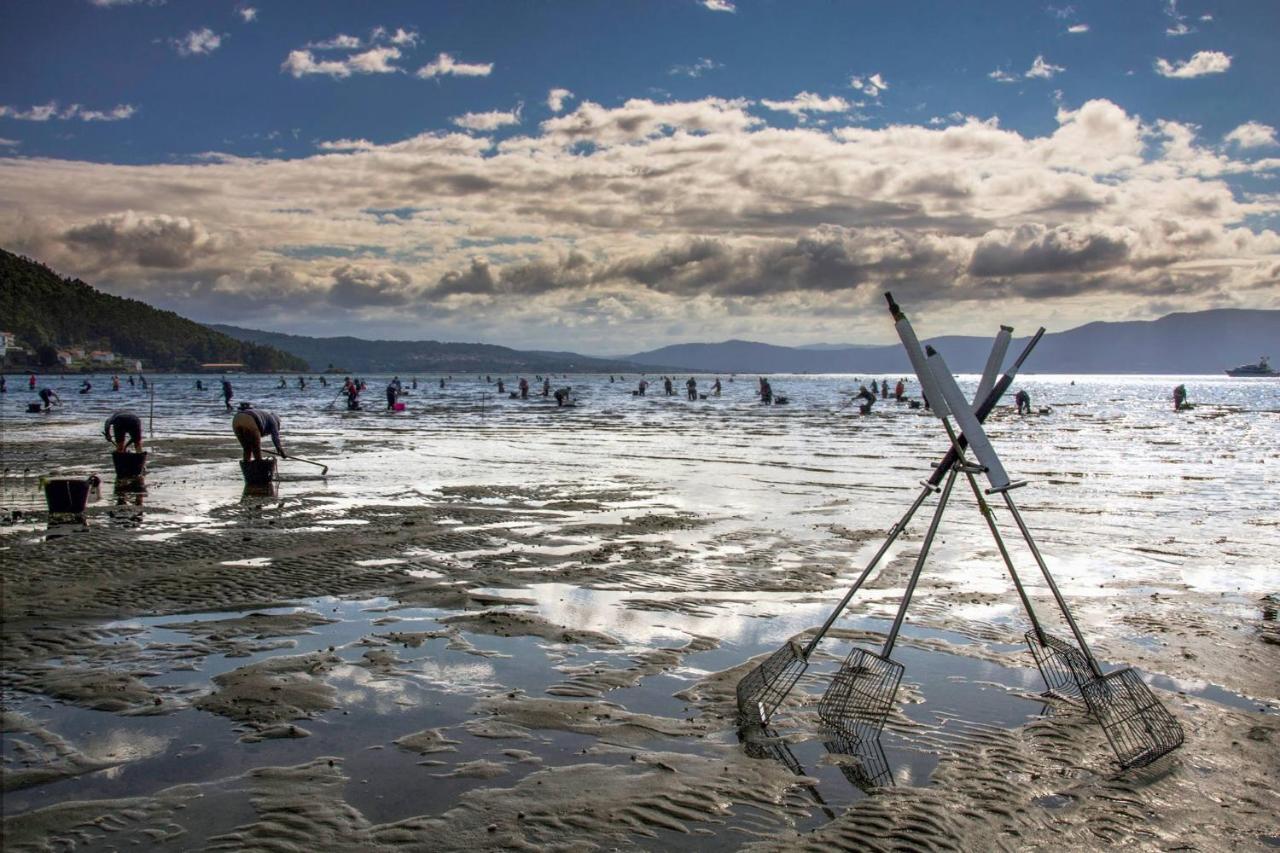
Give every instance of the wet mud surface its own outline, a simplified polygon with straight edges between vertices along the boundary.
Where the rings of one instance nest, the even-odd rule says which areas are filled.
[[[1163,381],[1041,381],[1031,392],[1052,414],[1026,420],[998,410],[990,433],[1012,475],[1033,481],[1016,498],[1103,669],[1133,665],[1187,734],[1184,747],[1146,769],[1119,771],[1101,729],[1072,704],[1047,697],[1022,636],[1029,623],[969,490],[958,486],[893,654],[906,675],[877,748],[836,738],[818,719],[817,700],[850,647],[879,648],[915,561],[933,504],[914,519],[818,651],[770,733],[738,731],[733,686],[766,654],[817,629],[916,494],[946,442],[935,420],[890,404],[863,419],[839,408],[849,377],[783,379],[793,404],[762,409],[741,380],[719,401],[636,400],[601,378],[572,382],[585,398],[575,410],[496,400],[463,383],[412,397],[409,417],[329,412],[326,398],[281,399],[288,449],[331,469],[282,461],[280,482],[264,495],[243,489],[223,413],[203,400],[165,401],[143,492],[119,490],[87,413],[58,413],[32,427],[4,417],[0,542],[4,849],[614,850],[1045,849],[1265,849],[1280,843],[1280,581],[1274,556],[1280,552],[1280,386],[1220,386],[1221,401],[1181,415],[1165,410]],[[104,487],[81,521],[45,513],[37,477],[97,471]],[[1067,630],[1005,510],[995,513],[1037,612],[1054,634]]]

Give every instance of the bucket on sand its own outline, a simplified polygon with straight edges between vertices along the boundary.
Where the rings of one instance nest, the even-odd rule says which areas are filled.
[[[96,483],[97,477],[76,479],[50,479],[45,482],[45,495],[49,513],[80,514],[84,512],[91,487]]]
[[[241,468],[245,483],[251,486],[265,486],[271,483],[275,475],[276,459],[265,459],[261,460],[241,461]]]
[[[117,479],[137,478],[144,476],[147,457],[146,453],[113,452],[112,459]]]
[[[42,405],[39,403],[27,403],[27,413],[39,413],[42,409]]]

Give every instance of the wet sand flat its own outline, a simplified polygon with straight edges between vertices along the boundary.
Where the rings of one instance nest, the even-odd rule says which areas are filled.
[[[1172,413],[1163,379],[1029,377],[1024,384],[1045,416],[994,413],[989,431],[1012,476],[1032,481],[1016,497],[1104,670],[1134,665],[1187,733],[1184,747],[1148,768],[1119,772],[1101,730],[1071,704],[1048,698],[1022,638],[1028,624],[971,494],[957,488],[894,655],[907,671],[878,753],[839,741],[818,722],[817,699],[850,645],[879,646],[929,522],[917,516],[819,651],[768,740],[739,741],[732,688],[755,661],[819,625],[915,495],[947,441],[934,419],[901,405],[879,404],[868,418],[842,408],[852,377],[775,377],[790,406],[760,407],[742,376],[717,400],[639,397],[605,377],[572,377],[580,406],[501,399],[473,377],[409,395],[404,415],[335,412],[325,388],[275,390],[268,378],[238,380],[243,395],[284,415],[286,446],[330,471],[287,460],[271,494],[246,493],[223,407],[179,378],[162,378],[145,493],[116,490],[99,424],[111,407],[150,401],[104,395],[39,420],[5,411],[1,542],[4,849],[620,849],[1238,849],[1280,845],[1280,629],[1280,384],[1212,379],[1188,383],[1196,410]],[[48,518],[36,478],[99,472],[105,486],[81,523]],[[1066,632],[1006,512],[996,513],[1036,607],[1054,632]]]

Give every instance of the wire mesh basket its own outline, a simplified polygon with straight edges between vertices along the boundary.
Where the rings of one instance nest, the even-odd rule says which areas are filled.
[[[1084,682],[1081,691],[1089,709],[1101,725],[1122,768],[1145,766],[1180,746],[1185,738],[1182,728],[1157,699],[1135,670],[1127,668]]]
[[[858,738],[875,738],[882,729],[891,710],[904,667],[890,659],[855,646],[849,654],[832,680],[819,703],[819,715],[823,722],[843,735]]]
[[[736,687],[736,694],[740,725],[764,725],[768,723],[779,706],[795,685],[808,666],[803,646],[794,640],[790,640],[740,680]]]
[[[1046,686],[1046,692],[1064,700],[1081,705],[1085,704],[1080,685],[1095,678],[1083,653],[1074,645],[1056,636],[1033,629],[1024,635]]]

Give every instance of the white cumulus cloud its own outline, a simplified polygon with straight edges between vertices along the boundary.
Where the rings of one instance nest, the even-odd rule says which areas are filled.
[[[189,32],[182,37],[171,39],[170,43],[180,56],[197,56],[210,54],[219,48],[223,37],[207,27]]]
[[[392,44],[400,46],[414,46],[418,43],[419,35],[416,30],[406,30],[402,28],[397,28],[395,32],[388,36],[388,39]]]
[[[364,52],[352,55],[346,61],[348,66],[354,71],[361,73],[393,73],[400,70],[390,63],[401,56],[400,49],[393,47],[377,47]]]
[[[361,53],[357,53],[340,60],[317,60],[310,50],[292,50],[281,66],[281,70],[297,78],[310,75],[326,75],[336,79],[345,79],[355,74],[393,73],[401,70],[390,63],[401,56],[399,49],[392,47],[377,47]]]
[[[1276,130],[1272,127],[1255,121],[1251,121],[1237,127],[1224,136],[1224,140],[1235,144],[1242,148],[1250,148],[1272,146],[1277,145]]]
[[[832,96],[824,98],[814,93],[803,91],[790,100],[781,101],[762,99],[760,103],[770,110],[789,113],[803,119],[809,112],[845,112],[852,108],[852,104],[845,99],[838,96]]]
[[[1067,69],[1061,66],[1054,65],[1046,61],[1042,55],[1037,55],[1031,67],[1026,71],[1024,76],[1028,78],[1049,79]]]
[[[360,139],[343,139],[323,141],[319,142],[316,147],[323,151],[343,151],[347,152],[352,151],[373,150],[376,146],[370,141],[362,138]]]
[[[878,97],[881,92],[888,89],[889,85],[879,72],[869,75],[856,75],[850,78],[850,87],[872,97]]]
[[[736,7],[732,0],[700,0],[700,4],[707,9],[713,11],[733,13],[736,12]]]
[[[489,76],[493,68],[493,63],[470,63],[460,62],[451,55],[442,52],[432,61],[418,70],[416,76],[427,79],[443,76]]]
[[[236,9],[237,14],[241,17],[242,21],[246,23],[253,23],[257,18],[258,14],[258,10],[251,6],[241,6]]]
[[[1280,161],[1238,145],[1271,136],[1264,127],[1240,131],[1231,142],[1198,140],[1193,125],[1137,115],[1102,99],[1059,108],[1048,130],[1029,134],[965,114],[891,124],[814,128],[741,99],[629,100],[616,106],[576,100],[534,126],[506,127],[517,113],[474,114],[462,124],[393,141],[335,137],[304,156],[211,156],[201,163],[104,163],[17,156],[29,143],[0,155],[0,245],[137,298],[150,299],[201,320],[296,325],[294,330],[333,334],[334,304],[345,306],[337,322],[371,336],[502,340],[522,346],[614,351],[622,339],[667,344],[694,336],[748,337],[797,327],[808,340],[839,332],[848,315],[877,312],[886,288],[935,319],[921,333],[986,331],[997,298],[1006,322],[1076,324],[1158,301],[1161,312],[1220,306],[1280,307],[1280,232],[1244,223],[1278,215],[1280,199],[1270,192],[1239,192],[1231,178],[1280,176]],[[53,122],[66,110],[56,103],[44,111]]]
[[[360,48],[363,43],[358,37],[341,33],[331,38],[306,44],[305,48],[316,50],[354,50]]]
[[[1157,58],[1155,62],[1155,71],[1163,77],[1184,79],[1198,77],[1210,74],[1227,72],[1231,64],[1231,56],[1219,51],[1198,51],[1187,61],[1172,63],[1162,58]]]
[[[717,69],[723,67],[721,63],[716,62],[711,59],[703,57],[698,59],[695,63],[688,65],[677,64],[668,69],[668,74],[675,75],[686,76],[696,78],[701,76],[708,71]]]
[[[455,125],[466,129],[480,131],[492,131],[505,126],[520,124],[521,106],[511,111],[494,111],[469,113],[453,118],[452,121]]]
[[[41,122],[52,120],[77,120],[89,122],[108,122],[124,120],[132,117],[138,109],[130,104],[120,104],[108,110],[89,110],[78,104],[72,104],[64,108],[59,108],[57,102],[52,101],[45,104],[33,106],[25,110],[0,104],[0,118],[10,118],[18,120]]]
[[[108,111],[86,110],[74,104],[77,109],[75,117],[83,121],[92,122],[97,121],[110,122],[130,119],[136,112],[136,108],[132,105],[119,105]]]
[[[546,103],[550,110],[556,114],[562,111],[567,100],[573,97],[573,92],[564,88],[554,88],[549,91]]]
[[[1081,34],[1088,33],[1090,30],[1089,24],[1081,23],[1069,26],[1066,33],[1073,34]]]

